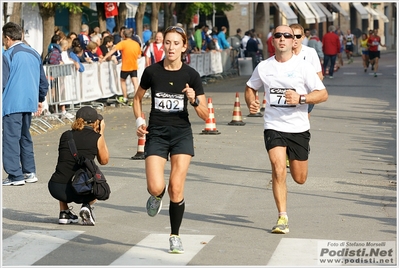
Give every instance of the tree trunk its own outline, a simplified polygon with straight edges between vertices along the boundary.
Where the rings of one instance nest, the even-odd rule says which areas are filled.
[[[105,11],[104,7],[104,3],[96,3],[97,10],[98,16],[99,27],[101,32],[107,30],[106,25]]]
[[[143,22],[144,15],[147,3],[139,3],[136,14],[135,18],[136,22],[137,35],[142,36]]]
[[[43,49],[42,58],[44,58],[47,54],[47,48],[51,41],[51,39],[54,33],[55,17],[55,6],[53,6],[49,8],[44,7],[42,3],[39,3],[39,14],[41,15],[43,23]]]
[[[118,9],[118,14],[116,23],[117,25],[117,29],[121,29],[119,28],[125,25],[125,23],[127,15],[127,7],[125,3],[120,3]]]
[[[10,22],[13,22],[21,26],[21,27],[23,26],[22,24],[21,17],[22,3],[13,2],[13,10],[11,15],[10,16]]]
[[[163,3],[157,2],[153,3],[152,2],[152,6],[151,23],[151,29],[153,32],[157,32],[158,30],[158,22],[159,24],[158,16],[160,8],[162,4]]]
[[[69,30],[70,32],[74,32],[78,35],[81,31],[82,17],[82,12],[77,12],[75,13],[71,11],[69,11]],[[75,5],[80,7],[82,6],[81,3],[75,3]]]

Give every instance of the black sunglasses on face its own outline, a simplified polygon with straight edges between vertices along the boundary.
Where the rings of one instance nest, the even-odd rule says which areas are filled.
[[[286,32],[284,33],[278,32],[274,34],[274,38],[276,38],[277,39],[282,37],[283,35],[285,39],[292,39],[294,38],[292,34]]]
[[[294,35],[294,37],[297,39],[299,39],[303,36],[300,34],[296,34],[298,35]]]

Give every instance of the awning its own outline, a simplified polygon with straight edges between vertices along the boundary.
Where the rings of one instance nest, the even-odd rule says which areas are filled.
[[[318,3],[312,2],[308,2],[307,4],[309,8],[313,13],[315,16],[318,23],[322,22],[326,22],[326,17],[322,10],[320,8],[317,4]]]
[[[329,21],[332,21],[333,19],[333,17],[329,10],[322,4],[320,3],[316,3],[326,16]]]
[[[364,6],[364,7],[367,11],[367,12],[373,16],[373,20],[378,20],[379,18],[379,14],[373,9],[369,6]]]
[[[299,11],[299,12],[305,20],[306,24],[312,24],[316,23],[316,19],[314,15],[310,10],[306,4],[305,2],[291,2],[295,8],[296,7]]]
[[[359,13],[362,19],[368,19],[369,17],[369,13],[361,3],[357,2],[354,2],[352,3],[353,5]]]
[[[348,14],[339,4],[339,3],[332,2],[331,4],[338,10],[340,14],[344,16],[346,20],[349,20],[350,18]]]
[[[384,23],[388,23],[389,21],[388,17],[382,12],[380,10],[376,9],[371,9],[374,11],[378,14],[379,18],[383,20]]]
[[[288,4],[287,2],[274,2],[278,5],[279,9],[279,10],[282,14],[287,20],[287,24],[291,24],[298,23],[298,18],[291,8]]]

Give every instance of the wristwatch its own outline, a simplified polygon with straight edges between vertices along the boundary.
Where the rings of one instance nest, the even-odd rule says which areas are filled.
[[[199,106],[200,102],[198,98],[196,97],[194,102],[192,104],[190,101],[190,104],[194,107],[195,107]]]
[[[305,104],[306,103],[306,99],[305,95],[300,95],[300,99],[299,103],[301,104]]]

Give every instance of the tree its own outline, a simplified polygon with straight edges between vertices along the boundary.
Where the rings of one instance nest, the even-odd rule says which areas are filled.
[[[52,37],[54,33],[55,19],[55,13],[57,8],[67,8],[71,12],[83,12],[80,6],[74,3],[67,3],[63,2],[59,3],[51,2],[43,2],[41,3],[37,3],[39,7],[39,14],[41,15],[43,23],[43,46],[42,59],[47,55],[47,45],[50,44]],[[78,21],[81,22],[81,16]]]
[[[104,4],[103,2],[99,3],[96,3],[98,18],[100,31],[102,32],[106,30],[107,30],[106,25],[105,11]]]
[[[82,16],[82,11],[80,10],[81,11],[71,12],[70,10],[69,15],[69,30],[70,32],[74,32],[78,34],[81,32]],[[76,3],[76,6],[81,9],[82,8],[82,4],[80,3]]]
[[[148,3],[139,3],[136,14],[135,19],[136,17],[136,23],[137,35],[142,36],[143,22],[144,15],[146,8],[146,4]]]
[[[18,3],[17,2],[13,3],[13,9],[12,13],[10,17],[10,22],[12,22],[16,23],[20,25],[22,24],[21,21],[21,15],[22,3]]]
[[[150,27],[153,32],[155,31],[156,33],[158,30],[158,16],[160,8],[162,4],[163,3],[157,2],[153,2],[152,5],[151,21],[151,25]]]
[[[127,8],[126,3],[124,3],[120,2],[118,9],[118,14],[116,24],[117,29],[121,29],[119,28],[125,25],[125,23],[127,15]]]

